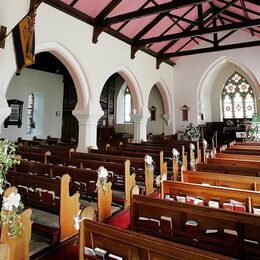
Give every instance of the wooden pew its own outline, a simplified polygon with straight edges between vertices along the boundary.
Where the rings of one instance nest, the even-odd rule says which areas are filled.
[[[37,216],[34,226],[39,230],[49,233],[54,239],[53,243],[57,242],[61,242],[73,236],[77,233],[74,228],[73,221],[73,217],[79,212],[79,194],[78,192],[71,196],[69,194],[69,190],[70,176],[67,174],[62,176],[60,180],[53,179],[14,172],[10,172],[6,175],[8,181],[13,185],[17,186],[22,198],[22,200],[26,205],[46,210],[52,213],[58,214],[59,223],[48,223],[50,214],[45,220],[43,214],[40,223],[38,222],[41,216]],[[54,192],[54,199],[52,194],[47,192],[41,191],[41,196],[37,189],[39,188]],[[28,187],[28,194],[26,190],[24,187]],[[29,188],[33,188],[30,192]]]
[[[221,153],[216,153],[215,156],[217,158],[227,158],[241,160],[247,160],[260,161],[260,156],[255,155],[251,155],[237,154]]]
[[[50,152],[48,151],[44,151],[44,153],[40,152],[40,153],[31,152],[23,150],[18,149],[20,150],[17,151],[17,155],[20,155],[22,159],[36,162],[47,163],[47,159],[50,154]]]
[[[221,164],[228,165],[241,166],[258,167],[260,170],[260,161],[244,160],[231,159],[223,158],[208,158],[207,161],[207,163],[212,164],[218,164],[223,165]]]
[[[228,174],[222,174],[213,172],[191,171],[184,171],[180,174],[182,174],[182,178],[181,178],[183,182],[194,183],[200,184],[204,183],[215,186],[220,186],[239,189],[258,191],[260,191],[260,180],[258,177],[244,176],[240,176]]]
[[[96,197],[96,192],[97,172],[98,168],[102,165],[109,171],[114,173],[114,177],[110,179],[113,184],[115,179],[120,185],[119,187],[124,190],[124,198],[113,197],[113,201],[124,205],[124,209],[130,206],[130,196],[132,187],[134,187],[136,183],[135,180],[135,174],[130,174],[130,161],[128,160],[121,164],[117,163],[92,161],[84,161],[83,166],[87,166],[93,169],[65,167],[57,165],[43,164],[27,162],[21,162],[21,165],[16,165],[16,170],[22,172],[30,172],[38,175],[52,178],[56,178],[60,177],[65,174],[69,174],[72,180],[70,187],[73,192],[79,191],[83,197]],[[120,183],[116,176],[117,174],[125,178]]]
[[[221,152],[225,153],[234,154],[238,154],[253,155],[260,156],[260,150],[250,149],[244,149],[238,148],[240,149],[228,148],[227,148],[223,151]]]
[[[142,158],[144,161],[145,156],[148,154],[152,157],[155,164],[155,172],[157,175],[162,173],[161,171],[163,167],[164,162],[163,157],[163,152],[151,152],[147,153],[136,151],[126,151],[115,149],[117,150],[110,150],[106,151],[94,149],[89,149],[89,153],[100,154],[112,155],[119,156],[129,157],[130,162],[131,160],[132,157],[137,157]]]
[[[251,176],[256,176],[254,177],[260,176],[260,174],[259,167],[255,167],[243,166],[224,165],[210,164],[209,163],[205,164],[199,163],[200,164],[196,164],[196,170],[199,171],[208,171],[217,172],[221,173],[238,175]]]
[[[31,209],[25,209],[20,215],[20,220],[23,225],[24,228],[22,234],[18,237],[11,239],[9,235],[8,234],[8,228],[6,224],[2,224],[1,231],[2,232],[3,232],[1,236],[0,251],[0,258],[2,259],[19,260],[29,260],[29,244],[31,237],[31,233],[32,223],[30,219],[32,213]],[[3,196],[6,197],[11,193],[17,194],[17,188],[15,187],[10,187],[5,190]],[[9,252],[10,253],[6,252],[9,256],[9,257],[3,252],[2,251],[4,248],[4,244],[9,246]]]
[[[210,208],[178,202],[137,195],[134,194],[132,202],[131,221],[132,230],[166,239],[171,241],[183,243],[215,252],[220,252],[227,255],[241,259],[259,259],[260,253],[260,249],[259,245],[260,239],[259,235],[260,229],[260,217],[248,214],[224,210],[220,209]],[[161,218],[162,216],[168,219],[172,224],[172,228],[166,228]],[[230,234],[230,231],[236,232],[238,236]],[[219,232],[212,235],[212,230]]]
[[[197,198],[202,198],[204,202],[204,205],[208,205],[210,201],[217,199],[219,203],[219,207],[223,207],[223,204],[227,202],[232,199],[241,203],[246,207],[246,212],[253,213],[253,207],[257,208],[260,207],[260,193],[255,191],[244,190],[228,188],[224,187],[208,186],[190,183],[184,183],[172,181],[163,181],[161,188],[161,197],[164,198],[167,194],[173,197],[180,196],[194,196]]]
[[[185,260],[191,259],[196,260],[212,260],[223,259],[227,260],[232,258],[208,251],[165,240],[131,231],[122,229],[102,223],[98,223],[90,220],[85,220],[81,222],[80,233],[80,241],[79,258],[80,260],[87,259],[99,259],[94,256],[89,256],[84,253],[84,248],[87,247],[93,249],[97,247],[107,251],[112,254],[122,257],[122,259],[149,259],[172,260],[182,259]]]

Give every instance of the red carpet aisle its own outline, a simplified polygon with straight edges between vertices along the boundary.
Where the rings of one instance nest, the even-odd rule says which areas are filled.
[[[126,209],[115,216],[106,223],[120,228],[126,229],[129,229],[130,227],[130,209]]]

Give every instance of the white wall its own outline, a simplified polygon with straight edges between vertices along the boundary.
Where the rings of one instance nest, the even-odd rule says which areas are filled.
[[[156,85],[152,88],[152,89],[150,93],[148,108],[150,109],[152,106],[156,107],[157,111],[156,112],[156,119],[155,121],[151,121],[151,118],[148,119],[147,128],[147,132],[148,134],[151,133],[155,135],[159,134],[164,133],[165,129],[165,126],[166,122],[163,117],[164,112],[163,107],[163,102],[159,91]]]
[[[62,118],[63,102],[63,93],[64,89],[63,82],[63,76],[51,73],[30,69],[24,69],[23,73],[19,76],[14,76],[7,91],[6,96],[7,99],[17,99],[23,101],[22,125],[21,128],[13,125],[9,125],[8,128],[2,128],[2,136],[8,139],[15,140],[19,137],[26,139],[30,139],[34,136],[41,138],[45,138],[49,135],[55,137],[61,137]],[[31,134],[26,134],[26,127],[28,98],[31,93],[34,93],[35,97],[34,116],[34,120],[36,125]],[[56,111],[61,111],[60,116],[56,117]]]
[[[253,86],[257,99],[259,98],[260,88],[259,90],[260,74],[260,68],[259,64],[260,56],[260,47],[254,47],[202,54],[182,57],[178,60],[177,64],[174,68],[174,84],[175,94],[174,99],[176,115],[176,128],[181,129],[182,125],[186,126],[190,122],[196,125],[210,121],[221,121],[220,104],[220,96],[222,89],[224,83],[234,71],[232,70],[238,70]],[[252,38],[250,34],[240,30],[222,44],[224,45],[238,40],[241,42],[245,41],[260,40],[256,37]],[[185,104],[190,107],[189,114],[189,122],[182,122],[182,111],[179,109]],[[203,112],[204,116],[204,120],[203,121],[199,119],[199,112]],[[200,43],[200,47],[206,47],[206,43]],[[253,82],[253,78],[255,75],[255,82]],[[258,100],[258,111],[260,109]],[[210,72],[214,70],[214,74]]]
[[[93,28],[87,24],[68,15],[44,3],[38,8],[36,22],[36,51],[50,51],[60,59],[66,66],[71,74],[75,84],[79,101],[76,110],[79,110],[79,114],[82,119],[80,124],[85,124],[87,119],[84,119],[85,114],[90,116],[90,122],[86,124],[91,127],[98,119],[102,113],[99,102],[99,98],[103,87],[106,81],[113,73],[118,72],[126,80],[134,99],[135,110],[142,115],[148,115],[148,102],[150,90],[156,82],[163,81],[165,85],[169,87],[169,93],[173,96],[173,68],[165,63],[161,64],[160,69],[156,70],[156,59],[141,51],[137,52],[135,60],[130,59],[131,49],[129,45],[105,33],[100,34],[97,45],[92,43]],[[4,94],[8,87],[10,78],[13,76],[15,67],[15,59],[13,49],[12,37],[8,37],[5,50],[0,50],[0,88]],[[7,14],[15,17],[18,12],[16,8],[11,11]],[[170,129],[174,129],[174,121],[171,121]],[[22,1],[24,6],[28,5],[27,1]],[[169,112],[173,115],[173,110]],[[5,103],[2,107],[6,107]],[[96,140],[93,136],[92,140]]]

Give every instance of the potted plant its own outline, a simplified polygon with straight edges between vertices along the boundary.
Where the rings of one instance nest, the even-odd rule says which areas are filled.
[[[200,131],[198,127],[193,126],[193,125],[191,122],[187,127],[185,133],[185,137],[190,140],[198,140],[200,137]]]

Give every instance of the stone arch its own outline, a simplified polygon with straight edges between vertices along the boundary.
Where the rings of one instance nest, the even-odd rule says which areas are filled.
[[[137,113],[141,113],[143,108],[143,100],[141,94],[140,88],[138,83],[135,77],[131,71],[127,68],[124,66],[120,66],[116,68],[108,74],[110,76],[106,77],[106,80],[112,75],[116,73],[120,74],[122,77],[126,82],[130,90],[132,97],[133,105],[136,110]],[[104,82],[103,86],[105,84]]]
[[[77,60],[65,47],[60,44],[56,42],[45,42],[47,43],[42,43],[36,46],[35,50],[36,54],[42,52],[50,52],[60,60],[65,66],[68,70],[73,80],[77,92],[78,100],[75,110],[79,110],[83,111],[88,109],[89,103],[91,100],[91,95],[88,81],[84,71]],[[16,65],[14,61],[10,67],[3,82],[2,90],[5,94],[12,78],[16,71]]]
[[[159,91],[163,101],[164,113],[165,114],[172,116],[173,112],[172,107],[171,97],[167,87],[164,81],[162,80],[160,80],[153,85],[156,85]]]
[[[200,81],[197,94],[197,111],[199,119],[198,119],[200,124],[203,120],[199,117],[203,113],[205,121],[217,121],[222,120],[222,115],[220,107],[221,102],[220,97],[221,97],[220,92],[222,93],[222,88],[224,84],[234,70],[235,69],[247,79],[252,87],[255,94],[256,100],[260,100],[260,86],[256,78],[249,68],[245,65],[229,57],[222,56],[211,64],[206,70],[203,75]]]

